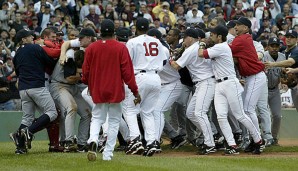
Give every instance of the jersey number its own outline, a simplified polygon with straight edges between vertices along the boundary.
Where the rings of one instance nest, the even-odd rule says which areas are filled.
[[[145,56],[157,56],[159,52],[158,48],[158,44],[155,42],[150,42],[148,46],[146,42],[144,42],[143,45],[145,48],[145,52],[146,50]]]

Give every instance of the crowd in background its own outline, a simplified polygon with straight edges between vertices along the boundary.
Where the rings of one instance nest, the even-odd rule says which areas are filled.
[[[66,41],[71,36],[78,32],[83,28],[91,28],[95,30],[100,39],[100,29],[103,19],[110,19],[114,21],[115,27],[115,32],[119,28],[125,27],[131,29],[133,38],[136,30],[135,23],[138,17],[142,17],[147,18],[150,22],[150,27],[155,27],[161,32],[164,38],[169,37],[168,32],[173,28],[177,28],[183,33],[188,27],[195,26],[207,32],[210,27],[220,18],[227,22],[231,20],[237,20],[240,16],[245,16],[249,18],[252,24],[251,28],[253,39],[262,43],[266,51],[267,42],[270,37],[278,37],[281,41],[281,47],[285,47],[285,34],[287,30],[292,29],[298,31],[298,7],[297,0],[167,0],[163,1],[155,0],[39,0],[0,0],[0,87],[0,110],[9,110],[20,109],[19,97],[17,89],[15,85],[16,79],[12,74],[14,70],[12,60],[16,52],[18,46],[15,39],[16,33],[23,28],[32,30],[35,34],[35,40],[39,39],[43,30],[48,27],[56,27],[58,31],[56,35],[61,37],[61,41]],[[285,107],[293,107],[290,97],[290,92],[289,95],[282,99],[286,103]],[[285,49],[281,48],[281,51]]]

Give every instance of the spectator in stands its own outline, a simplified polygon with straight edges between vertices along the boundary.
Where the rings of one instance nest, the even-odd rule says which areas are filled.
[[[154,21],[155,28],[159,30],[162,34],[162,35],[166,35],[166,29],[162,27],[161,26],[160,19],[159,18],[155,18]]]
[[[15,28],[16,30],[16,32],[24,28],[28,28],[27,22],[26,24],[23,20],[22,22],[22,14],[18,12],[16,12],[15,15],[15,21],[12,23],[11,28]]]
[[[256,34],[254,38],[255,40],[259,38],[264,31],[265,29],[269,29],[270,31],[270,23],[269,18],[263,18],[262,24],[263,23],[258,32],[257,31],[257,36]]]
[[[90,5],[93,5],[94,4],[94,0],[88,0],[88,3],[83,6],[82,7],[80,11],[80,23],[82,23],[85,18],[89,13],[89,9]],[[101,11],[97,5],[95,7],[95,13],[99,15],[101,14]]]
[[[197,9],[196,12],[196,16],[195,17],[202,18],[202,17],[204,14],[201,10],[200,11],[197,3],[193,3],[192,6],[192,8],[191,9],[187,11],[186,17],[187,18],[185,19],[194,17],[193,11],[193,10]]]
[[[208,21],[209,21],[217,16],[216,15],[216,14],[212,12],[211,13],[210,5],[209,4],[205,4],[204,7],[204,15],[207,15],[208,17]]]
[[[45,7],[45,11],[43,12],[38,13],[37,15],[38,19],[38,24],[42,29],[42,30],[46,28],[48,23],[49,23],[51,14],[50,13],[50,5],[46,4]]]
[[[103,14],[104,14],[105,18],[105,19],[109,19],[113,21],[115,20],[113,19],[118,19],[118,15],[116,11],[114,9],[112,5],[113,4],[107,4],[105,10]]]
[[[3,29],[8,30],[9,28],[9,27],[8,23],[11,17],[14,12],[12,10],[8,10],[8,3],[6,2],[5,1],[2,5],[2,9],[0,11],[0,29]]]
[[[232,11],[231,15],[231,19],[236,20],[237,20],[241,17],[245,16],[245,10],[244,12],[243,7],[242,0],[237,0],[236,4],[236,8],[233,10]]]
[[[253,8],[248,8],[246,11],[246,17],[251,21],[252,27],[251,25],[252,34],[255,35],[256,35],[260,27],[259,22],[253,15],[253,10],[254,12]]]
[[[283,9],[283,11],[276,16],[275,21],[278,26],[279,26],[283,25],[281,24],[283,20],[286,16],[293,16],[293,14],[291,12],[290,6],[288,4],[284,4]]]
[[[1,59],[0,61],[0,110],[14,110],[15,108],[15,106],[13,100],[11,99],[12,95],[9,88],[9,83],[6,77],[7,77],[7,74],[5,70],[3,61]]]
[[[37,14],[43,11],[41,11],[42,6],[49,5],[50,6],[49,9],[50,7],[50,12],[54,12],[55,8],[54,8],[53,4],[52,4],[46,0],[41,0],[37,2],[34,4],[34,10],[35,14]]]
[[[184,9],[183,5],[178,5],[175,15],[177,22],[179,18],[180,19],[186,19],[186,17],[184,13],[185,10]]]
[[[186,22],[190,24],[198,23],[203,22],[201,14],[199,14],[198,10],[195,6],[192,10],[192,15],[190,18],[187,14]]]
[[[100,15],[96,14],[95,9],[95,5],[90,5],[89,8],[89,13],[86,17],[86,18],[94,23],[94,25],[98,25],[99,23],[99,16]]]
[[[272,17],[274,20],[274,22],[276,17],[280,12],[281,14],[281,8],[279,2],[278,4],[278,0],[270,0],[269,3],[269,10],[272,16]]]
[[[153,19],[151,15],[148,13],[146,5],[142,4],[141,6],[140,4],[140,13],[142,13],[144,18],[148,19],[150,23],[153,23]]]
[[[170,10],[170,4],[166,1],[162,2],[164,3],[159,3],[158,5],[153,8],[153,10],[152,10],[156,18],[159,18],[161,21],[162,22],[165,15],[169,16],[169,21],[170,19],[171,26],[174,26],[176,22],[176,18],[174,14]]]

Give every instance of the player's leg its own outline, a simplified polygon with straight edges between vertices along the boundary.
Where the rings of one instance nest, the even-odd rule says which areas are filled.
[[[114,156],[113,155],[114,148],[116,144],[116,140],[118,132],[122,114],[122,108],[120,103],[115,103],[113,104],[109,104],[108,107],[108,116],[109,116],[108,120],[108,124],[109,126],[107,139],[106,146],[103,152],[103,160],[112,160],[110,159]]]
[[[179,81],[180,82],[176,82],[162,86],[161,89],[158,101],[156,104],[156,106],[154,112],[155,127],[156,139],[159,143],[160,141],[161,136],[165,123],[164,112],[168,111],[172,105],[178,98],[180,96],[181,90],[181,82]]]
[[[263,73],[265,72],[259,72],[261,73],[247,77],[245,81],[246,81],[245,86],[245,92],[244,96],[245,96],[243,104],[244,104],[244,110],[246,114],[250,117],[255,127],[259,129],[259,123],[256,112],[256,106],[258,101],[260,97],[264,87],[267,87],[267,79],[265,74]]]
[[[81,94],[84,100],[87,102],[91,109],[92,109],[95,104],[94,104],[91,96],[90,96],[88,87],[86,87],[82,92]]]
[[[78,108],[77,111],[79,112],[77,112],[80,116],[81,117],[80,120],[78,130],[77,140],[78,150],[83,151],[87,144],[87,141],[89,137],[88,134],[90,128],[91,116],[91,109],[84,99],[83,98],[78,88],[79,87],[74,87],[74,98]]]
[[[270,112],[268,104],[268,87],[263,87],[263,90],[261,94],[260,95],[259,99],[257,103],[257,108],[259,112],[260,121],[260,125],[262,130],[263,138],[267,141],[272,139],[271,128],[271,119]]]
[[[282,115],[281,110],[281,100],[280,91],[277,87],[275,90],[271,91],[269,91],[269,105],[271,110],[272,116],[272,127],[271,132],[272,130],[272,136],[274,141],[270,143],[274,143],[277,142],[280,128]]]
[[[108,104],[102,103],[104,104],[95,104],[95,105],[92,110],[92,115],[90,127],[90,136],[87,142],[89,144],[89,148],[88,152],[87,157],[89,161],[93,161],[96,160],[97,154],[96,155],[98,142],[99,137],[99,133],[102,125],[106,120],[108,108],[109,107]]]

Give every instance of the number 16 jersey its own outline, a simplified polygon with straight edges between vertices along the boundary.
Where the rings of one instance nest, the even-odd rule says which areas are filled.
[[[137,73],[141,71],[141,70],[150,71],[161,71],[163,68],[163,61],[167,59],[166,54],[163,48],[163,46],[159,40],[153,37],[144,34],[134,38],[130,39],[126,44],[130,54],[134,68],[134,72]]]

